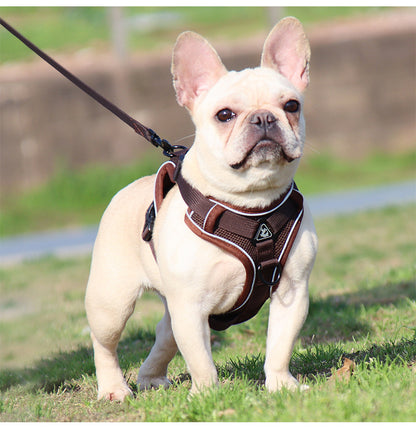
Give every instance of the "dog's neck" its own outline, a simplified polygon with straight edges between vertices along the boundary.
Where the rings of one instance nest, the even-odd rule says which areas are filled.
[[[261,209],[269,206],[286,192],[292,183],[297,164],[291,165],[289,173],[279,174],[278,179],[273,179],[273,185],[270,185],[270,180],[264,181],[259,179],[247,184],[247,179],[241,179],[237,181],[235,177],[236,172],[230,168],[226,173],[221,167],[221,174],[217,174],[215,168],[215,162],[212,163],[212,170],[204,172],[201,170],[196,151],[191,148],[185,157],[181,169],[183,177],[202,193],[205,196],[209,196],[225,203],[236,207],[252,209]],[[229,192],[228,188],[233,188],[232,182],[235,182],[233,190]],[[221,185],[224,181],[228,185]]]

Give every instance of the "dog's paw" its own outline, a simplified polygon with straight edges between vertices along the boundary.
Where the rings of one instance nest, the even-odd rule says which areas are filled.
[[[301,384],[289,373],[283,375],[277,376],[272,377],[274,378],[266,378],[265,387],[270,392],[275,392],[285,388],[291,391],[297,391],[295,390],[305,391],[310,388],[307,385]]]
[[[137,382],[138,387],[140,391],[148,390],[149,389],[153,388],[157,389],[162,386],[162,387],[166,389],[170,387],[171,386],[171,382],[165,376],[157,377],[153,377],[139,376]]]
[[[103,400],[116,401],[124,401],[124,399],[128,396],[132,396],[133,394],[129,387],[126,385],[124,385],[117,388],[114,388],[110,390],[109,389],[105,390],[99,390],[98,395],[98,400],[105,399]]]

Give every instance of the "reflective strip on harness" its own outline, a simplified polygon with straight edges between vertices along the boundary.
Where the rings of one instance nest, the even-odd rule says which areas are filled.
[[[242,263],[246,272],[246,278],[242,292],[233,307],[225,313],[210,315],[209,320],[210,328],[217,330],[223,330],[234,324],[241,323],[253,317],[277,288],[288,256],[300,226],[303,215],[303,197],[292,182],[286,193],[268,207],[259,212],[255,210],[244,210],[204,196],[187,182],[180,173],[180,165],[173,161],[168,161],[162,165],[157,174],[155,186],[155,198],[146,215],[146,222],[142,237],[149,242],[153,248],[151,237],[151,230],[153,222],[149,225],[148,217],[153,220],[167,192],[177,183],[183,199],[188,206],[184,220],[188,227],[198,236],[238,258]]]

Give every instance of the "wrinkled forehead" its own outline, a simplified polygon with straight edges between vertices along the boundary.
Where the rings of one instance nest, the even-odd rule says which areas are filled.
[[[260,106],[266,103],[272,104],[279,103],[280,100],[291,98],[302,100],[301,94],[295,88],[287,78],[270,68],[259,68],[247,69],[237,72],[233,71],[226,74],[210,89],[205,98],[209,102],[204,102],[205,105],[226,107],[230,108],[234,105],[243,106],[247,108]]]

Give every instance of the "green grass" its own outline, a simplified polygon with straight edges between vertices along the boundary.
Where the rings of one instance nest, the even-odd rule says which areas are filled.
[[[98,223],[105,208],[117,192],[122,188],[139,177],[155,173],[160,165],[164,160],[158,151],[151,151],[138,163],[115,168],[101,165],[92,165],[80,171],[73,171],[63,168],[47,183],[31,190],[14,196],[5,195],[1,198],[0,227],[0,236],[16,234],[31,231],[37,231],[68,226],[93,224]]]
[[[310,153],[306,144],[305,149],[305,153],[296,176],[296,182],[305,194],[312,194],[328,192],[334,192],[361,187],[368,187],[398,182],[404,180],[416,179],[416,151],[397,153],[396,154],[379,152],[373,153],[363,158],[359,159],[344,158],[332,156],[326,153]]]
[[[111,46],[108,9],[103,7],[1,7],[0,12],[2,17],[37,45],[50,53],[72,53],[78,50],[89,48],[100,51],[110,50]],[[143,32],[131,31],[129,39],[129,46],[132,51],[159,49],[164,46],[171,46],[178,33],[184,29],[200,31],[209,37],[232,39],[253,35],[269,27],[267,8],[254,7],[129,7],[124,9],[125,16],[129,17],[158,12],[166,12],[175,13],[179,18],[176,24],[171,22],[159,28]],[[284,14],[297,16],[306,25],[331,19],[378,12],[384,8],[364,7],[284,7]],[[33,54],[23,45],[2,29],[0,32],[1,62],[25,60],[35,58]]]
[[[115,193],[138,177],[154,173],[165,159],[158,151],[154,150],[148,153],[139,163],[112,168],[98,165],[90,166],[80,171],[71,171],[63,168],[46,184],[25,193],[0,197],[1,204],[0,221],[0,236],[7,236],[15,234],[38,231],[62,227],[96,224]],[[305,195],[337,191],[354,188],[381,185],[416,178],[416,151],[397,154],[375,154],[360,160],[342,159],[321,154],[313,154],[306,152],[296,176],[296,182]]]
[[[273,394],[265,393],[263,369],[268,308],[266,304],[254,319],[225,331],[212,333],[213,356],[219,372],[221,386],[189,399],[190,380],[183,358],[178,354],[171,363],[168,374],[174,385],[168,390],[137,391],[134,384],[138,369],[153,344],[155,325],[162,315],[162,305],[153,294],[146,294],[128,323],[119,347],[120,364],[136,395],[122,404],[95,400],[96,386],[91,346],[83,306],[83,296],[88,274],[89,258],[61,260],[49,258],[0,269],[0,421],[278,421],[416,421],[416,242],[415,205],[324,219],[316,221],[320,244],[318,256],[310,284],[311,303],[308,317],[297,342],[291,364],[291,372],[311,388],[305,393],[282,392]],[[349,381],[330,381],[330,376],[343,365],[344,357],[354,360],[356,367]]]

